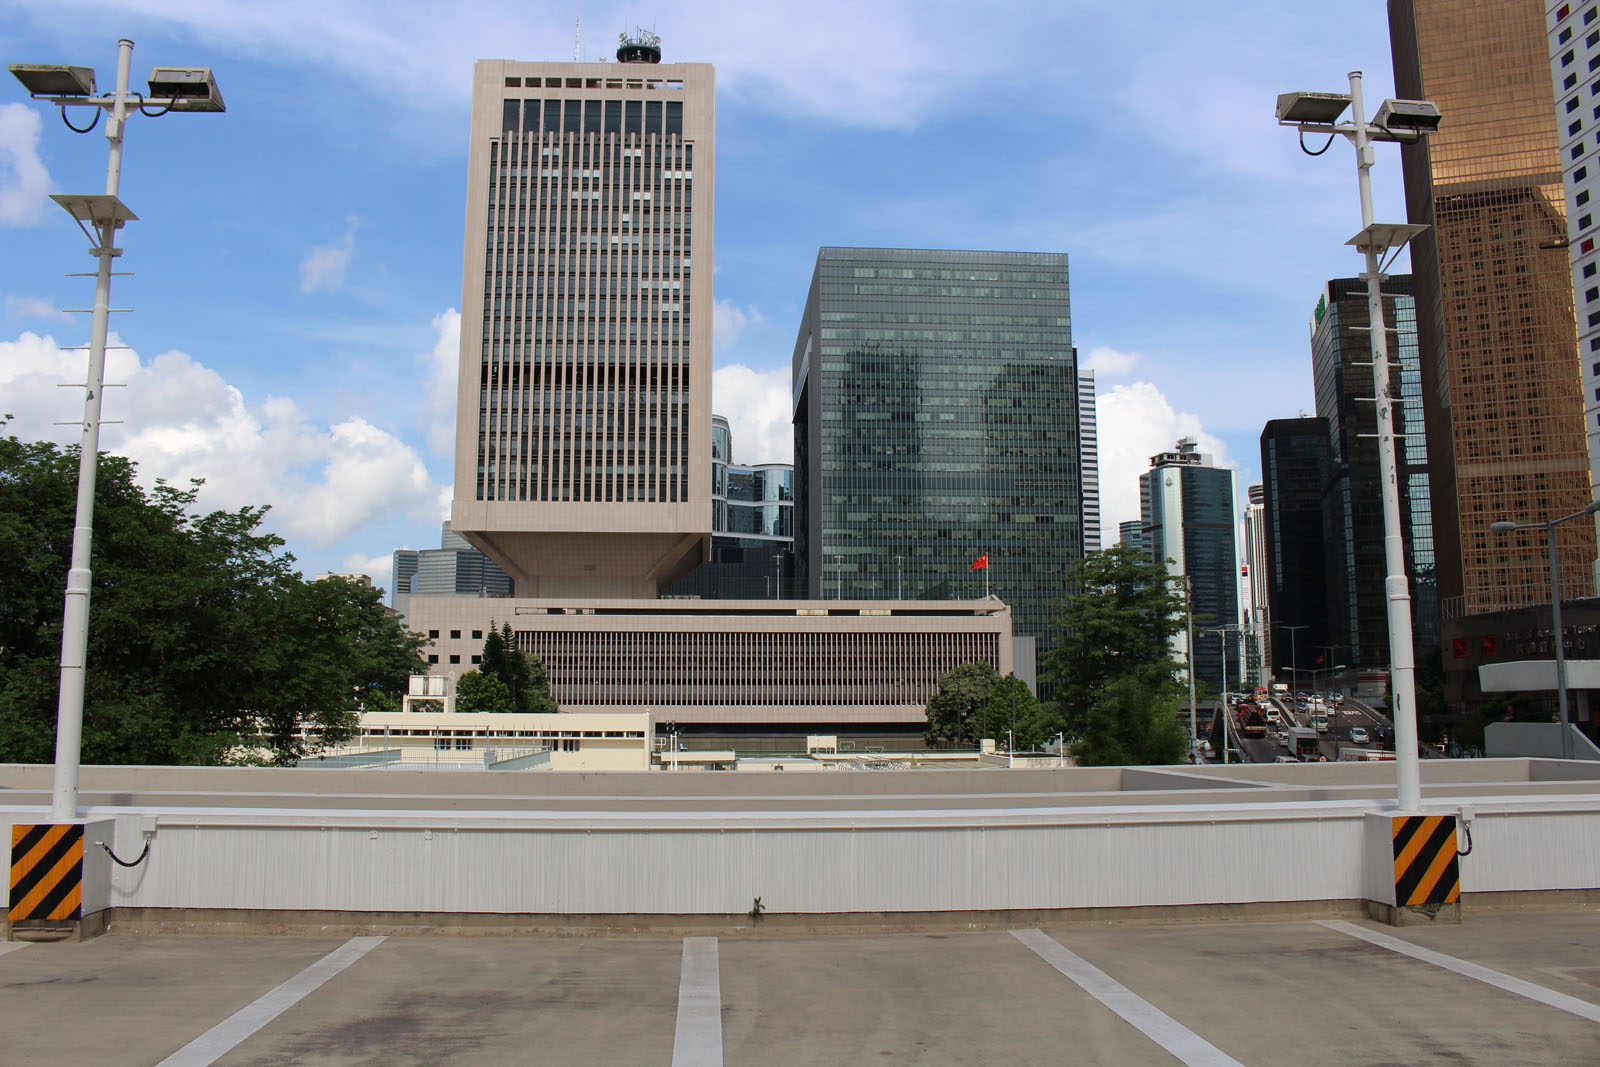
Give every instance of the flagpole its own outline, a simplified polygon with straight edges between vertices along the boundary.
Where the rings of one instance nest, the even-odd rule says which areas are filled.
[[[984,572],[985,584],[985,600],[989,599],[989,574],[988,555],[986,552],[984,557],[985,561]]]

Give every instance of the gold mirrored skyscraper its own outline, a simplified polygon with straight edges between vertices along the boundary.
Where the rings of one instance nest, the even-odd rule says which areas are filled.
[[[1496,520],[1543,520],[1579,510],[1591,499],[1560,147],[1543,6],[1535,0],[1390,0],[1389,11],[1397,96],[1437,102],[1444,119],[1437,134],[1402,150],[1409,220],[1431,227],[1412,244],[1441,616],[1447,638],[1455,620],[1499,609],[1549,602],[1543,534],[1499,535],[1488,528]],[[1592,524],[1570,523],[1560,529],[1560,552],[1567,597],[1592,594],[1596,539]]]

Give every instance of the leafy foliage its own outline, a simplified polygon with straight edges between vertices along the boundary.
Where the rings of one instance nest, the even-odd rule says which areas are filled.
[[[506,708],[483,709],[535,713],[554,713],[560,710],[558,704],[550,697],[546,669],[540,657],[516,649],[514,631],[507,622],[498,631],[491,627],[485,639],[480,660],[480,673],[497,679],[507,692],[508,699]],[[457,687],[457,705],[459,710],[461,697],[459,681]]]
[[[1111,679],[1089,711],[1082,739],[1072,748],[1079,764],[1085,766],[1116,766],[1181,763],[1188,753],[1187,731],[1178,716],[1179,704],[1175,685],[1153,685],[1134,674]]]
[[[274,762],[286,762],[350,736],[358,699],[399,700],[410,672],[425,669],[418,651],[426,639],[403,630],[372,587],[340,578],[308,583],[295,570],[280,538],[260,530],[266,507],[193,516],[199,481],[182,490],[160,482],[148,492],[136,484],[134,464],[119,456],[99,457],[91,560],[92,578],[82,757],[85,763],[215,763],[238,745],[265,746]],[[0,437],[0,762],[47,762],[53,759],[63,598],[74,521],[78,451]]]
[[[1013,744],[1017,751],[1038,750],[1055,732],[1053,720],[1024,682],[1013,675],[1007,675],[996,682],[990,694],[986,709],[988,721],[992,723],[997,734],[1002,734],[1007,729],[1013,729]]]
[[[997,671],[989,664],[973,662],[959,665],[939,678],[936,691],[926,705],[927,727],[924,735],[929,743],[947,742],[974,743],[982,736],[983,716],[988,707],[991,695],[1000,678]]]
[[[506,713],[512,711],[512,700],[510,692],[504,683],[496,675],[474,670],[464,674],[457,680],[455,692],[457,711],[463,713]]]
[[[1182,667],[1171,657],[1170,640],[1184,625],[1184,600],[1162,565],[1151,562],[1140,549],[1120,544],[1080,560],[1069,578],[1070,593],[1061,603],[1052,624],[1058,638],[1044,661],[1044,675],[1054,683],[1054,720],[1079,741],[1075,750],[1083,764],[1181,762],[1187,751],[1186,733],[1177,718],[1178,674]]]
[[[975,744],[981,738],[1002,738],[1008,729],[1014,729],[1014,744],[1018,750],[1038,748],[1055,730],[1047,714],[1024,682],[1012,675],[1002,676],[987,663],[972,662],[960,665],[939,678],[935,694],[930,699],[926,708],[927,722],[925,737],[929,743],[949,742]]]

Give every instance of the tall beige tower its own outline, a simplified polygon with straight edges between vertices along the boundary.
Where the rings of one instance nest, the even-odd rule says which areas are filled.
[[[456,459],[451,525],[513,576],[518,596],[648,597],[704,559],[712,531],[710,443],[713,209],[715,124],[714,71],[709,64],[660,64],[657,42],[647,36],[618,50],[619,63],[533,63],[483,59],[475,65],[466,218]]]

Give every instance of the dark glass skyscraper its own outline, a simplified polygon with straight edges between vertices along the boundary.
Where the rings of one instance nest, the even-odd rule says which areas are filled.
[[[986,573],[971,566],[986,556],[990,592],[1011,605],[1017,635],[1043,637],[1068,566],[1082,555],[1078,373],[1071,343],[1067,258],[1066,254],[822,248],[794,349],[796,549],[813,597],[852,599],[982,597]]]
[[[1218,693],[1223,691],[1223,648],[1228,649],[1228,686],[1237,686],[1242,679],[1240,650],[1245,646],[1236,631],[1223,636],[1205,632],[1240,625],[1240,566],[1233,470],[1214,466],[1211,455],[1200,453],[1194,438],[1178,440],[1176,450],[1151,456],[1151,469],[1141,475],[1142,546],[1153,561],[1166,564],[1169,574],[1188,576],[1190,590],[1195,646],[1193,653],[1194,677]],[[1174,639],[1174,652],[1181,663],[1188,656],[1186,632],[1181,630]]]
[[[1324,543],[1323,491],[1329,468],[1329,420],[1320,417],[1270,420],[1261,434],[1263,544],[1267,576],[1268,618],[1273,630],[1265,636],[1272,676],[1283,681],[1312,668],[1320,646],[1328,643],[1328,587]],[[1378,581],[1382,582],[1380,535]],[[1381,510],[1375,520],[1381,523]]]
[[[1390,664],[1383,518],[1373,395],[1366,282],[1358,277],[1330,281],[1313,317],[1312,354],[1317,413],[1326,423],[1329,445],[1322,509],[1328,608],[1328,643],[1350,667],[1387,668]],[[1399,402],[1393,405],[1402,532],[1412,604],[1414,647],[1426,653],[1439,644],[1438,608],[1427,446],[1425,439],[1415,303],[1411,275],[1399,275],[1382,282],[1385,321],[1390,329],[1391,386]]]

